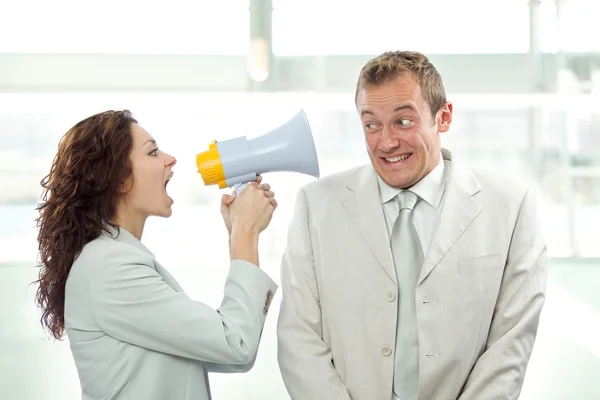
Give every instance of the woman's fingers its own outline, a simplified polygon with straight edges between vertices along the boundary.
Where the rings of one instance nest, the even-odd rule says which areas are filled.
[[[228,206],[232,204],[235,199],[235,195],[232,194],[232,195],[223,194],[222,197],[222,202],[223,204]]]

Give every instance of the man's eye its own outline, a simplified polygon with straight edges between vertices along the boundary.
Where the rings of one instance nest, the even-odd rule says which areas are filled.
[[[402,126],[408,126],[410,124],[410,120],[406,119],[400,119],[399,121],[398,119],[398,124]]]

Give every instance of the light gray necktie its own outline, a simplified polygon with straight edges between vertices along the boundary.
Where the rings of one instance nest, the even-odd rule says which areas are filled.
[[[409,191],[403,191],[398,194],[400,210],[392,231],[391,244],[399,291],[398,321],[397,325],[395,363],[393,390],[395,396],[401,400],[417,400],[419,384],[419,350],[415,298],[415,291],[417,282],[423,263],[423,253],[419,238],[412,222],[413,209],[418,200],[417,195]]]

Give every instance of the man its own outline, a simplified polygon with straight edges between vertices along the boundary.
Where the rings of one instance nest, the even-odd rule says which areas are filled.
[[[440,75],[424,55],[412,52],[387,52],[369,61],[362,69],[356,89],[356,107],[361,118],[371,165],[363,166],[313,182],[300,191],[282,265],[281,282],[283,297],[278,325],[278,359],[285,385],[292,399],[387,400],[516,399],[519,395],[534,341],[545,296],[546,274],[546,248],[538,222],[534,193],[505,178],[465,167],[441,146],[440,135],[451,128],[453,105],[447,101]]]

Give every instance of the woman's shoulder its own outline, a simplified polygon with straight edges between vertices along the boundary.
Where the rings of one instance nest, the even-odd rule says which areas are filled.
[[[98,268],[105,270],[129,264],[142,264],[153,265],[153,258],[152,254],[133,244],[126,241],[120,240],[119,236],[114,236],[110,234],[102,233],[95,239],[86,244],[74,262],[72,267],[72,271],[82,267],[89,273]]]

